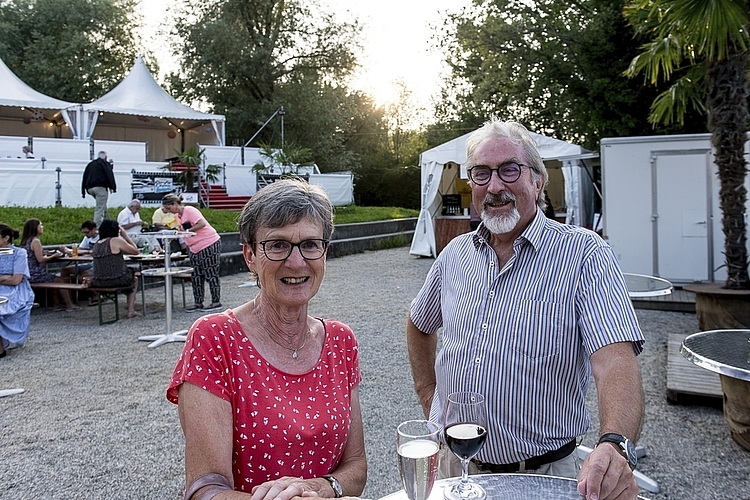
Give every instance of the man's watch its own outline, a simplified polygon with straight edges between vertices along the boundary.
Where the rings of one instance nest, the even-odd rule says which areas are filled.
[[[335,477],[331,475],[323,476],[329,483],[334,493],[334,498],[339,498],[343,496],[343,491],[341,485]]]
[[[631,470],[635,470],[637,463],[637,453],[634,444],[626,437],[622,435],[614,433],[608,433],[601,436],[598,442],[597,446],[605,442],[610,442],[617,445],[621,453],[627,460]]]

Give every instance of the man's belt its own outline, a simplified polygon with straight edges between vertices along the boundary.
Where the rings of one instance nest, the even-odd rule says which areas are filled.
[[[530,458],[520,462],[505,464],[496,464],[484,462],[476,459],[472,460],[482,472],[501,473],[512,473],[538,469],[542,466],[556,461],[568,456],[576,449],[576,440],[574,439],[557,449],[551,451],[539,456]]]

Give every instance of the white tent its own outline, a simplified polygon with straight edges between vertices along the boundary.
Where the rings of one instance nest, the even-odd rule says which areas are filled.
[[[74,138],[87,139],[130,140],[150,142],[150,158],[161,160],[173,156],[175,149],[181,150],[193,143],[214,144],[222,147],[225,143],[225,116],[200,112],[178,102],[158,85],[139,55],[128,75],[111,91],[93,102],[77,106],[69,111],[77,114],[73,131]],[[181,140],[186,134],[190,135],[190,141]]]
[[[18,135],[19,129],[23,131],[24,136],[54,136],[56,132],[56,127],[51,127],[52,122],[60,126],[61,110],[76,105],[43,94],[31,88],[14,74],[1,59],[0,62],[0,123],[0,135]],[[67,122],[67,117],[63,117]]]
[[[445,165],[453,162],[460,166],[460,177],[467,180],[466,167],[466,141],[472,133],[468,133],[422,153],[420,157],[422,196],[421,201],[421,209],[410,250],[410,254],[428,257],[437,257],[434,218],[441,205],[440,188]],[[530,133],[538,146],[543,161],[556,160],[561,162],[565,185],[565,195],[567,210],[566,222],[580,226],[582,205],[581,201],[582,197],[592,197],[593,189],[593,180],[579,168],[581,158],[591,157],[591,153],[580,146],[538,134]]]

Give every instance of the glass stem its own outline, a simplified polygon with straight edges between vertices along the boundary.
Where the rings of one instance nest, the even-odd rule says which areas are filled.
[[[464,485],[469,482],[468,481],[468,471],[469,459],[461,459],[462,473],[461,481]]]

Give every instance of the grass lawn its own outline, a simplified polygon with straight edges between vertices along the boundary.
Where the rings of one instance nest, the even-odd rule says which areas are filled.
[[[93,207],[70,208],[66,207],[3,207],[0,211],[0,223],[8,224],[22,233],[23,225],[28,218],[39,218],[44,225],[44,233],[41,238],[43,245],[66,244],[81,241],[80,224],[86,220],[93,219]],[[419,216],[418,210],[389,207],[360,207],[352,205],[336,208],[335,217],[335,224],[341,224],[413,217]],[[236,222],[240,211],[224,210],[201,209],[203,214],[211,225],[220,233],[237,231]],[[151,221],[152,215],[157,207],[143,206],[140,211],[141,220]],[[114,219],[123,207],[109,207],[109,216]],[[19,244],[20,240],[14,243]]]

